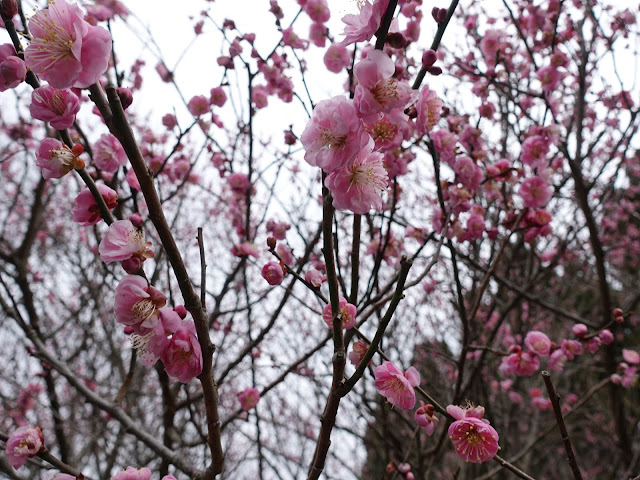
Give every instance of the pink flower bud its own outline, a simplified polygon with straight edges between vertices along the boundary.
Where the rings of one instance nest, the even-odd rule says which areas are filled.
[[[116,90],[123,108],[125,110],[132,104],[133,100],[133,96],[132,91],[128,88],[120,87]]]
[[[429,67],[427,70],[431,75],[435,76],[439,76],[442,72],[442,68],[437,66],[431,66],[433,67]]]
[[[0,0],[0,7],[4,16],[10,19],[18,13],[18,8],[16,0]]]
[[[431,49],[427,49],[423,54],[422,57],[422,63],[424,67],[430,67],[435,63],[437,59],[437,55],[435,51]]]
[[[394,48],[400,49],[405,47],[409,43],[405,37],[402,33],[398,32],[393,32],[388,35],[386,40],[387,44]]]
[[[121,264],[122,268],[129,274],[134,274],[139,271],[142,263],[139,257],[132,257],[122,261]]]
[[[588,334],[588,328],[586,325],[579,323],[581,324],[577,324],[572,327],[572,331],[578,338],[582,338]]]
[[[261,274],[264,279],[272,286],[281,284],[283,280],[284,274],[283,267],[279,263],[275,262],[269,262],[265,264],[261,270]]]
[[[622,316],[624,312],[623,311],[621,308],[615,308],[614,310],[613,308],[612,315],[615,317]]]
[[[614,337],[611,331],[607,329],[604,329],[598,334],[603,344],[607,345],[611,344],[614,340]]]
[[[433,7],[432,12],[432,16],[437,23],[442,23],[446,20],[447,14],[447,9],[443,8]]]
[[[140,228],[143,226],[144,222],[142,217],[141,214],[136,212],[131,215],[130,214],[129,220],[135,227]]]

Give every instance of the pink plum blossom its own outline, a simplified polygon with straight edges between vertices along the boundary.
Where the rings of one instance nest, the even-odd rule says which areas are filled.
[[[68,128],[72,125],[80,108],[80,102],[77,96],[69,90],[57,90],[49,85],[45,85],[36,89],[32,93],[32,101],[30,107],[30,112],[33,117],[39,120],[49,122],[53,128],[60,130]]]
[[[119,472],[110,479],[113,480],[150,480],[152,473],[150,469],[145,467],[139,469],[129,466],[127,469]]]
[[[197,338],[194,322],[190,321],[183,321],[181,325],[173,334],[162,354],[161,359],[165,366],[167,373],[182,383],[187,383],[193,378],[200,374],[202,370],[202,354],[200,345]]]
[[[322,23],[327,22],[330,18],[330,10],[326,0],[308,0],[304,6],[304,10],[313,22]]]
[[[549,355],[551,347],[551,342],[547,335],[542,332],[538,331],[531,331],[527,333],[524,342],[525,346],[532,352],[536,354],[541,356],[545,356]]]
[[[351,328],[355,325],[357,312],[356,307],[348,302],[344,297],[340,296],[339,299],[340,314],[343,322],[343,328],[347,329]],[[322,311],[322,315],[323,319],[330,329],[333,327],[333,316],[331,306],[331,304],[327,304]]]
[[[380,26],[382,18],[389,4],[389,0],[374,0],[372,5],[369,0],[365,0],[360,9],[359,15],[351,14],[346,15],[342,18],[342,22],[346,24],[343,33],[346,38],[341,42],[346,46],[358,42],[369,41],[373,36]]]
[[[379,211],[382,207],[381,193],[386,190],[388,182],[388,174],[383,165],[383,153],[372,151],[374,141],[370,140],[369,145],[361,150],[356,158],[342,168],[333,171],[325,178],[325,186],[331,191],[333,198],[333,206],[340,210],[349,210],[357,214],[367,214],[372,207]]]
[[[259,252],[256,246],[249,242],[243,242],[232,247],[231,250],[232,255],[239,257],[253,256],[255,258],[259,258]]]
[[[222,87],[216,87],[210,90],[210,96],[209,100],[210,104],[215,106],[222,107],[226,103],[227,97]]]
[[[433,405],[429,404],[425,405],[423,401],[420,401],[421,405],[416,411],[414,415],[414,421],[421,427],[422,427],[426,434],[430,436],[433,434],[435,427],[435,423],[439,423],[439,419],[435,415],[435,410]]]
[[[281,264],[277,262],[273,261],[269,262],[262,267],[261,272],[262,277],[272,286],[281,284],[284,278],[285,270]]]
[[[102,261],[108,263],[127,260],[135,256],[143,261],[147,258],[152,258],[154,255],[150,248],[151,242],[145,242],[143,230],[135,227],[130,220],[119,220],[111,224],[107,233],[100,243],[99,248],[99,253]]]
[[[12,432],[6,442],[5,454],[7,459],[13,468],[18,469],[30,458],[38,454],[44,447],[44,440],[41,427],[22,426]]]
[[[491,426],[487,420],[482,418],[484,414],[484,408],[480,407],[471,408],[469,407],[465,409],[457,406],[449,405],[446,409],[449,414],[456,420],[450,426],[448,430],[449,437],[454,445],[456,453],[459,457],[467,462],[478,463],[483,463],[494,458],[499,448],[499,437],[497,431]]]
[[[561,347],[562,351],[569,360],[573,360],[575,356],[579,355],[583,353],[583,348],[582,343],[576,340],[562,340]]]
[[[308,122],[300,138],[305,151],[305,159],[310,165],[319,167],[328,173],[343,167],[358,154],[369,141],[369,136],[364,129],[360,120],[353,102],[342,96],[338,96],[319,102],[314,109],[312,117]]]
[[[604,330],[600,331],[598,335],[601,340],[603,344],[608,345],[610,344],[614,341],[614,337],[611,331],[607,329],[602,329]]]
[[[21,82],[25,80],[27,72],[27,68],[23,60],[17,56],[14,46],[8,43],[0,45],[0,92],[3,92],[11,88],[18,86]]]
[[[46,138],[41,143],[36,154],[36,165],[42,168],[42,174],[44,179],[60,178],[65,175],[72,169],[80,169],[84,168],[85,164],[79,157],[83,150],[81,146],[77,145],[71,150],[59,140],[51,138]]]
[[[109,133],[105,133],[100,137],[94,146],[93,157],[96,166],[108,174],[112,174],[116,172],[120,166],[125,166],[128,160],[125,151],[116,137]]]
[[[534,135],[528,137],[521,145],[522,152],[520,158],[523,164],[527,165],[533,168],[540,168],[546,165],[546,156],[550,148],[550,142],[542,136],[538,135]]]
[[[248,411],[252,409],[256,406],[260,399],[260,395],[258,389],[254,388],[247,388],[242,391],[237,393],[237,397],[241,405],[242,411]]]
[[[142,277],[135,275],[128,275],[121,280],[116,289],[114,303],[114,311],[116,319],[120,324],[131,327],[136,334],[145,335],[148,329],[154,328],[158,322],[157,310],[166,304],[166,297],[158,290],[148,284],[147,280]]]
[[[514,374],[518,376],[530,376],[539,370],[540,363],[538,357],[534,354],[527,352],[523,352],[519,352],[513,353],[503,358],[500,368],[500,370],[506,374]]]
[[[579,323],[577,324],[576,324],[572,327],[572,331],[578,338],[582,338],[588,334],[588,328],[585,324]]]
[[[538,176],[525,178],[520,187],[519,193],[524,202],[524,206],[530,208],[541,208],[545,206],[551,198],[553,194],[553,190],[543,178]]]
[[[357,63],[354,67],[354,74],[358,81],[355,90],[354,102],[359,114],[366,120],[367,116],[374,115],[380,112],[389,112],[394,109],[399,109],[403,110],[417,99],[418,93],[412,89],[408,83],[400,82],[392,77],[395,71],[395,64],[386,53],[379,50],[373,50],[368,53],[366,58]]]
[[[305,273],[305,281],[314,287],[319,289],[322,283],[326,281],[326,276],[319,271],[313,268],[312,268]]]
[[[330,72],[339,73],[350,65],[351,61],[351,57],[346,47],[337,43],[332,43],[326,51],[323,60],[325,65]]]
[[[102,219],[99,207],[89,188],[84,188],[75,199],[71,218],[82,226],[91,226],[96,224]],[[113,189],[103,184],[98,184],[97,188],[105,203],[110,212],[117,206],[118,195]]]
[[[25,51],[25,64],[42,79],[47,81],[53,88],[64,89],[72,87],[85,88],[97,82],[100,77],[107,69],[111,51],[111,34],[102,27],[93,26],[84,20],[84,16],[77,4],[70,4],[63,0],[49,3],[48,7],[37,12],[29,19],[29,27],[32,37],[31,42]]]
[[[386,398],[389,403],[402,410],[407,410],[413,408],[415,404],[415,395],[414,388],[420,384],[420,374],[414,367],[410,367],[406,372],[401,371],[391,362],[386,361],[374,370],[375,379],[374,383],[379,393]]]
[[[416,124],[420,133],[429,133],[436,124],[440,117],[443,103],[442,102],[434,91],[430,90],[428,86],[425,85],[422,89],[416,105],[417,113],[417,122]]]
[[[198,117],[207,113],[211,111],[210,110],[209,99],[202,95],[198,95],[191,98],[189,101],[187,106],[189,111],[194,117]]]
[[[564,351],[560,347],[559,349],[554,350],[549,357],[547,366],[549,370],[556,371],[562,371],[568,359]]]
[[[632,365],[636,365],[640,364],[640,354],[636,351],[628,349],[623,349],[622,352],[622,356],[625,361],[626,362]]]
[[[328,30],[324,24],[315,22],[310,25],[309,39],[311,43],[320,48],[324,48],[326,42]]]
[[[381,112],[374,116],[368,117],[367,121],[364,125],[364,128],[374,141],[374,150],[382,152],[386,152],[394,150],[401,144],[408,127],[408,116],[398,109],[395,109],[388,113]]]
[[[365,355],[369,347],[370,346],[363,341],[364,340],[358,339],[353,342],[351,351],[349,352],[348,357],[350,361],[354,366],[358,367]],[[372,360],[368,363],[371,364]]]

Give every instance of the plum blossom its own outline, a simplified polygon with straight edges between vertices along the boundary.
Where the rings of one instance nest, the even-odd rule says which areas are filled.
[[[538,355],[543,356],[549,355],[551,347],[551,342],[547,335],[542,332],[538,331],[531,331],[527,333],[524,342],[525,346],[532,352]]]
[[[196,333],[194,322],[191,320],[187,321],[183,321],[179,328],[174,332],[172,336],[161,355],[161,359],[165,366],[167,373],[182,383],[187,383],[202,372],[202,355],[201,348]]]
[[[640,364],[640,354],[636,351],[628,349],[623,349],[622,352],[623,359],[628,363],[633,365],[637,365]]]
[[[44,440],[41,427],[24,426],[13,431],[6,442],[5,454],[7,459],[13,468],[18,469],[30,458],[38,454],[44,447]]]
[[[38,88],[32,92],[32,101],[30,107],[30,112],[33,117],[39,120],[49,122],[53,128],[60,130],[68,128],[72,125],[80,108],[80,102],[77,96],[69,90],[59,90],[54,88],[49,85],[45,85]]]
[[[429,133],[436,124],[440,117],[443,103],[442,102],[434,91],[430,90],[428,86],[425,85],[422,89],[416,105],[418,115],[417,118],[417,125],[419,133]]]
[[[326,281],[326,276],[316,269],[312,268],[305,273],[305,281],[314,287],[319,289],[322,283]]]
[[[406,372],[401,371],[391,362],[386,361],[374,370],[375,379],[374,383],[379,393],[386,398],[389,403],[402,410],[407,410],[413,408],[415,404],[415,395],[414,388],[420,384],[420,373],[413,367],[409,367]]]
[[[49,3],[48,7],[37,12],[29,19],[29,28],[32,37],[31,42],[25,51],[25,64],[41,78],[57,89],[64,89],[72,87],[85,88],[97,82],[100,77],[107,69],[111,51],[111,34],[102,27],[93,26],[84,20],[84,15],[77,4],[70,4],[63,0]]]
[[[350,361],[354,366],[358,367],[365,355],[369,347],[370,346],[363,341],[364,340],[358,339],[353,342],[351,351],[349,352],[348,357]],[[372,360],[368,363],[371,364]]]
[[[524,202],[524,206],[530,208],[541,208],[545,206],[551,198],[553,191],[548,184],[546,180],[538,176],[528,178],[523,181],[520,187],[519,193]]]
[[[139,469],[129,466],[127,469],[119,472],[110,479],[113,480],[150,480],[152,473],[150,469],[146,467]]]
[[[242,411],[248,411],[254,408],[257,404],[260,398],[259,390],[255,388],[247,388],[242,391],[237,393],[237,397],[241,405]]]
[[[163,307],[166,303],[166,297],[158,290],[148,284],[147,280],[142,277],[135,275],[128,275],[121,280],[116,289],[114,303],[114,311],[116,319],[120,324],[131,327],[136,334],[145,335],[151,329],[157,325],[158,321],[157,309]]]
[[[325,65],[330,72],[339,73],[351,64],[351,57],[346,47],[337,43],[332,43],[326,51],[323,60]]]
[[[262,267],[261,272],[262,277],[272,286],[281,284],[283,280],[286,271],[282,265],[277,262],[273,261],[269,262]]]
[[[148,258],[152,258],[154,255],[150,248],[151,242],[145,242],[143,230],[135,227],[130,220],[120,220],[114,222],[110,225],[109,230],[100,243],[99,248],[99,254],[103,262],[108,263],[127,260],[133,257],[139,258],[141,262]]]
[[[18,86],[21,82],[25,80],[27,72],[27,68],[23,60],[17,56],[16,50],[12,44],[7,43],[0,45],[0,92],[3,92],[11,88]]]
[[[345,167],[331,172],[325,179],[325,186],[331,191],[333,198],[333,206],[340,210],[349,210],[357,214],[367,214],[372,207],[379,211],[382,207],[381,193],[387,188],[388,180],[388,174],[383,165],[384,154],[372,150],[374,141],[370,139],[369,145],[361,150],[356,158],[348,163]]]
[[[358,81],[355,90],[354,103],[360,115],[366,120],[367,116],[374,115],[380,112],[389,112],[394,109],[404,109],[418,98],[418,93],[412,89],[408,83],[400,82],[392,77],[395,72],[395,64],[386,53],[379,50],[373,50],[368,53],[366,58],[357,63],[354,67],[354,74]]]
[[[308,0],[304,6],[304,10],[313,22],[319,23],[323,23],[327,22],[330,18],[330,10],[326,0]]]
[[[85,167],[84,163],[78,156],[84,151],[79,144],[70,149],[59,140],[51,138],[46,138],[41,143],[36,154],[36,165],[42,168],[42,174],[44,179],[59,178],[65,175],[72,169],[81,169]]]
[[[305,150],[305,159],[310,165],[319,167],[328,173],[345,166],[345,164],[356,156],[369,141],[369,136],[364,129],[360,120],[353,102],[342,96],[337,96],[318,103],[314,109],[313,114],[300,137],[301,142]]]
[[[342,18],[342,22],[346,24],[343,33],[346,37],[342,42],[343,45],[347,46],[357,42],[368,41],[371,39],[380,26],[382,18],[389,4],[389,0],[374,0],[373,5],[367,0],[361,6],[359,14],[350,14],[346,15]]]
[[[519,346],[517,351],[503,358],[502,362],[500,366],[500,371],[508,375],[514,374],[520,376],[529,376],[538,371],[540,364],[538,357],[533,353],[519,351]]]
[[[430,436],[433,434],[435,427],[435,423],[439,423],[439,419],[435,415],[435,410],[433,405],[429,404],[425,405],[423,401],[420,401],[421,405],[416,411],[414,415],[414,419],[417,424],[422,427],[426,434]]]
[[[108,174],[112,174],[116,172],[120,166],[125,166],[127,163],[127,157],[125,151],[116,137],[110,133],[106,133],[99,138],[94,147],[94,154],[93,158],[96,166]]]
[[[357,313],[356,307],[348,302],[344,297],[340,296],[339,301],[340,314],[343,322],[343,328],[348,329],[354,327]],[[327,304],[322,311],[322,315],[323,319],[330,329],[333,327],[333,316],[331,306],[331,304]]]
[[[494,458],[499,448],[499,437],[497,431],[491,426],[487,420],[482,418],[484,414],[484,407],[468,407],[465,409],[450,404],[446,409],[449,414],[456,420],[450,426],[448,430],[449,437],[454,445],[456,453],[459,457],[467,462],[478,463],[483,463]]]
[[[82,226],[91,226],[96,224],[102,219],[99,207],[89,188],[84,188],[75,198],[72,216],[73,221],[77,222]],[[118,195],[113,189],[103,184],[98,184],[97,188],[105,203],[110,212],[117,206]]]

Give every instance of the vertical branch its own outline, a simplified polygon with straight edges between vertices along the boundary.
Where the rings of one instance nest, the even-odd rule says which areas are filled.
[[[564,421],[559,401],[559,397],[556,393],[548,371],[541,372],[549,397],[551,401],[556,419],[561,435],[567,456],[567,460],[570,466],[575,480],[582,480],[582,476],[576,460],[575,456]]]

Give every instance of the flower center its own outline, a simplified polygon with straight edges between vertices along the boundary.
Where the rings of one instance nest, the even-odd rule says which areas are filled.
[[[341,136],[334,133],[327,129],[324,129],[320,136],[321,142],[324,147],[328,148],[341,149],[345,147],[346,143],[346,136]]]
[[[155,311],[155,305],[151,299],[144,299],[139,301],[132,307],[132,311],[136,318],[140,321],[137,323],[142,323],[151,317]]]
[[[378,81],[375,85],[371,90],[371,92],[375,100],[383,107],[384,107],[390,102],[399,98],[397,87],[397,81],[390,79]]]

